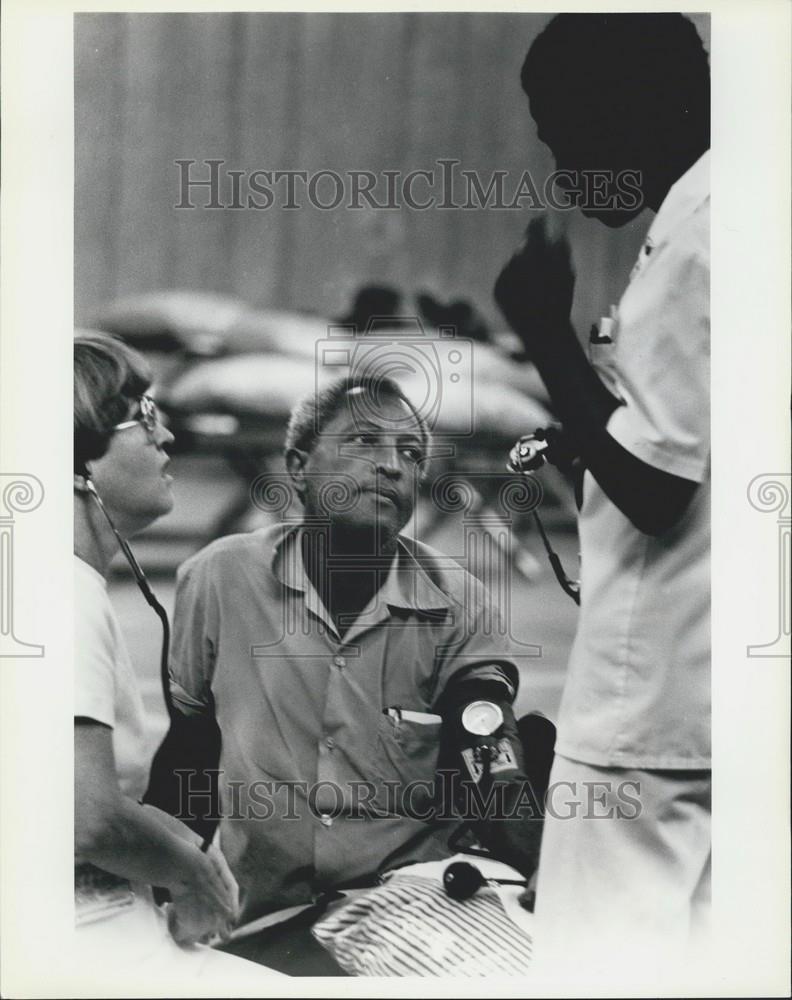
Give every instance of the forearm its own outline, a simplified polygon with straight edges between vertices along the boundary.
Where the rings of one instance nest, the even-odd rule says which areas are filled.
[[[531,345],[531,358],[540,374],[550,396],[557,414],[567,432],[581,449],[585,446],[589,434],[595,427],[604,428],[613,412],[621,402],[608,390],[587,359],[571,323]]]
[[[659,535],[672,526],[684,512],[696,488],[695,483],[662,471],[640,460],[620,445],[607,431],[608,419],[620,403],[607,390],[585,357],[573,330],[569,327],[553,340],[544,341],[534,352],[534,361],[543,378],[570,443],[606,495],[639,530],[650,535]]]
[[[653,536],[659,536],[672,527],[683,515],[696,489],[696,483],[661,471],[638,459],[620,445],[603,428],[596,431],[583,450],[583,459],[588,469],[609,498],[640,532]]]
[[[144,811],[173,834],[191,845],[201,847],[203,843],[203,838],[197,833],[188,827],[185,823],[159,808],[149,804],[142,804]]]
[[[197,845],[171,829],[162,821],[160,811],[152,807],[143,806],[120,794],[112,800],[92,806],[92,820],[76,824],[76,861],[89,862],[109,872],[131,880],[159,886],[175,891],[181,889],[194,878],[201,858]],[[184,827],[185,834],[191,833]]]

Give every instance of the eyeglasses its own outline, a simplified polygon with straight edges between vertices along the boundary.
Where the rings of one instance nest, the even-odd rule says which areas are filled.
[[[153,398],[147,395],[141,395],[138,399],[139,409],[139,413],[132,419],[123,422],[113,426],[110,430],[119,431],[142,425],[149,435],[153,435],[161,422],[159,411]]]

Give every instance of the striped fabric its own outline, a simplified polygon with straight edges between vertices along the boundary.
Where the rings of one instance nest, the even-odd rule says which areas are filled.
[[[450,898],[437,878],[396,872],[382,885],[354,899],[316,924],[312,932],[348,974],[365,976],[449,976],[476,977],[492,975],[522,975],[531,963],[532,943],[530,933],[508,917],[497,889],[484,886],[471,898],[461,903]]]

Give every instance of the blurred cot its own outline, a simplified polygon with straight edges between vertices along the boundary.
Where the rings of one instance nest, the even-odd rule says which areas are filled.
[[[360,372],[364,354],[366,372],[390,373],[429,421],[439,446],[417,507],[414,533],[429,543],[443,516],[429,497],[440,476],[467,484],[468,509],[486,526],[499,523],[498,499],[507,452],[518,437],[554,420],[549,399],[534,367],[520,362],[517,341],[509,332],[490,332],[473,307],[461,300],[444,305],[425,292],[416,297],[415,316],[400,310],[400,294],[391,289],[365,285],[345,317],[335,320],[304,313],[254,308],[235,297],[209,292],[170,290],[140,294],[113,302],[92,316],[90,327],[118,336],[149,358],[154,374],[157,400],[176,437],[173,454],[221,456],[235,475],[239,488],[198,544],[245,527],[251,513],[251,486],[255,481],[257,497],[266,495],[267,476],[276,479],[283,474],[282,451],[287,419],[296,400],[337,375]],[[543,509],[562,528],[575,522],[569,485],[554,468],[542,470]],[[531,529],[529,516],[510,515],[510,562],[529,580],[537,563],[524,544]],[[457,359],[461,374],[448,375],[448,358]],[[502,545],[502,531],[489,531],[496,544]]]

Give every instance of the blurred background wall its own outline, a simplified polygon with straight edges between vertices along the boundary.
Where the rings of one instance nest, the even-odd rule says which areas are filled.
[[[234,294],[259,307],[310,310],[329,317],[343,312],[357,287],[368,282],[389,283],[409,292],[424,288],[444,298],[465,293],[491,321],[498,322],[490,294],[494,280],[533,213],[525,209],[321,209],[309,206],[303,192],[302,209],[175,210],[180,195],[178,159],[195,159],[194,176],[209,177],[204,159],[224,159],[223,170],[385,171],[438,170],[439,158],[461,160],[458,169],[478,170],[485,186],[494,170],[508,171],[505,201],[511,201],[524,169],[539,185],[553,166],[551,156],[537,140],[518,78],[527,48],[550,14],[318,14],[314,13],[78,14],[75,19],[76,211],[75,307],[77,323],[88,323],[93,309],[121,295],[164,288],[200,289]],[[563,214],[574,243],[579,278],[575,314],[585,331],[620,294],[648,221],[643,216],[623,231],[611,232],[573,212]],[[334,194],[329,182],[316,190],[326,204]],[[231,180],[222,173],[224,202],[231,202]],[[708,43],[708,17],[693,16]],[[428,188],[419,179],[413,190],[421,200]],[[204,205],[209,195],[199,190],[192,201]],[[383,202],[384,187],[374,193]]]

